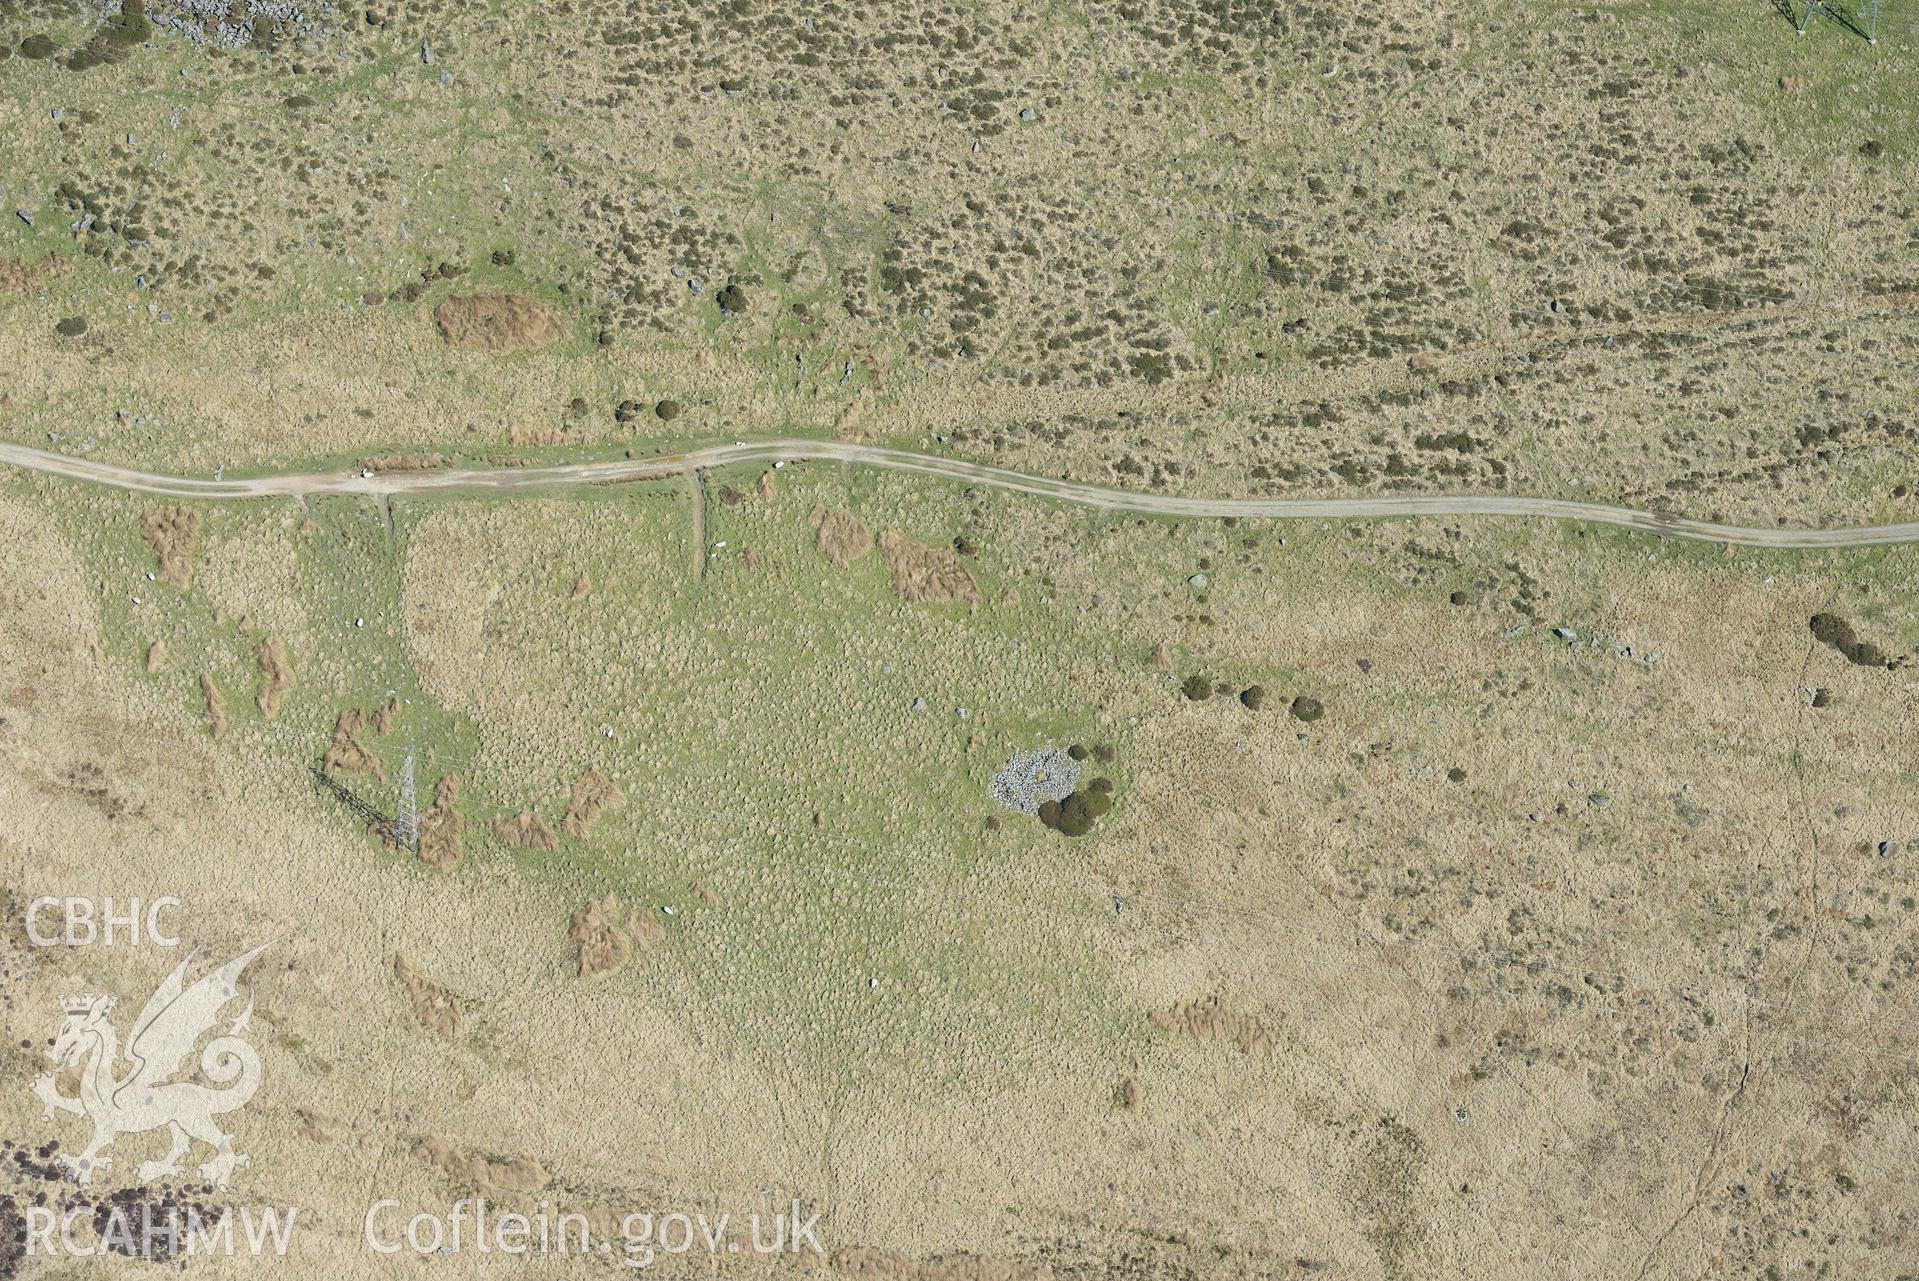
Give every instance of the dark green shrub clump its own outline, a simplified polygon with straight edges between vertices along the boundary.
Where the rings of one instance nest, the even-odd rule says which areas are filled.
[[[1260,710],[1264,702],[1264,689],[1256,684],[1241,691],[1239,695],[1239,700],[1246,709],[1256,712]]]
[[[1810,630],[1814,638],[1821,643],[1837,647],[1853,636],[1852,629],[1846,621],[1837,615],[1827,612],[1822,612],[1812,616],[1809,623]]]
[[[1212,693],[1212,683],[1205,676],[1198,674],[1193,674],[1181,685],[1182,692],[1186,698],[1192,701],[1202,701],[1210,697]]]
[[[1889,666],[1888,656],[1875,644],[1860,639],[1850,623],[1836,614],[1822,612],[1810,618],[1810,629],[1815,640],[1832,648],[1856,665],[1874,667]]]
[[[112,16],[100,28],[100,36],[110,43],[129,48],[145,43],[152,36],[153,28],[151,21],[140,11],[132,6],[127,6],[118,14]]]
[[[1045,803],[1040,807],[1039,818],[1044,825],[1070,837],[1084,836],[1091,831],[1099,818],[1111,810],[1110,780],[1096,780],[1107,783],[1107,790],[1100,790],[1090,787],[1075,791],[1062,801]]]
[[[55,332],[59,335],[65,337],[76,337],[87,332],[88,325],[84,318],[78,317],[70,317],[60,320],[55,326]]]
[[[57,48],[46,34],[34,34],[23,39],[19,46],[21,56],[33,59],[49,59],[57,52]]]
[[[1291,715],[1300,721],[1310,723],[1322,718],[1325,709],[1320,701],[1310,696],[1300,695],[1293,700],[1290,709]]]
[[[120,12],[109,17],[96,31],[86,45],[70,54],[66,62],[68,71],[81,72],[97,66],[121,63],[129,57],[131,50],[147,42],[154,32],[153,23],[145,16],[143,0],[129,0]]]

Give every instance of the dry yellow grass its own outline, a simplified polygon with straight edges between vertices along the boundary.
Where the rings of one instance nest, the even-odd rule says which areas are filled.
[[[419,813],[418,855],[421,862],[441,872],[451,872],[465,856],[463,841],[467,820],[458,808],[460,779],[458,775],[445,775],[435,785],[433,804]]]
[[[142,533],[158,559],[158,572],[161,580],[177,588],[185,588],[192,578],[195,555],[198,549],[201,519],[199,512],[185,507],[154,508],[143,516]]]
[[[879,536],[878,545],[894,589],[902,598],[910,601],[932,603],[963,601],[977,608],[981,600],[979,590],[957,555],[949,549],[931,548],[915,542],[895,530],[887,529]]]
[[[1911,552],[1770,558],[1541,524],[1191,525],[1068,512],[1014,497],[813,466],[724,478],[697,526],[678,485],[535,499],[153,507],[24,477],[0,481],[0,947],[4,1079],[31,1080],[65,995],[102,990],[132,1012],[182,955],[164,948],[30,948],[16,909],[33,894],[182,898],[176,924],[205,958],[280,939],[250,974],[266,1087],[230,1124],[252,1157],[230,1195],[302,1206],[289,1277],[401,1274],[357,1239],[370,1198],[440,1213],[475,1192],[506,1205],[747,1213],[795,1196],[822,1213],[823,1276],[895,1281],[1880,1275],[1915,1257],[1913,776],[1910,672],[1855,668],[1811,640],[1806,618],[1832,608],[1893,653],[1919,645]],[[88,71],[7,59],[0,134],[15,141],[0,278],[0,437],[177,471],[615,454],[773,431],[887,439],[1048,474],[1195,494],[1486,490],[1602,497],[1764,526],[1911,518],[1910,27],[1855,59],[1751,6],[1308,9],[1188,3],[804,13],[583,3],[561,9],[375,5],[282,50],[211,59],[170,38]],[[1073,843],[987,800],[994,765],[1041,742],[1106,746],[1116,805]],[[382,846],[308,767],[391,809],[397,745],[425,740],[420,861]],[[86,1134],[18,1088],[0,1092],[0,1130],[29,1148]],[[693,1255],[657,1274],[769,1276],[784,1270]],[[502,1276],[519,1262],[467,1252],[433,1262],[453,1278]],[[0,48],[42,23],[70,48],[81,27],[15,8]],[[0,1194],[75,1195],[11,1167]],[[115,1186],[151,1152],[123,1139]]]
[[[450,1037],[458,1033],[461,1022],[461,1012],[459,1004],[446,987],[420,973],[401,954],[395,953],[393,960],[394,973],[412,1005],[414,1014],[421,1024],[437,1034]]]
[[[369,717],[359,708],[347,708],[338,713],[331,742],[324,753],[322,767],[326,772],[369,773],[383,780],[385,776],[384,765],[365,740]]]
[[[859,519],[849,512],[814,507],[812,519],[817,528],[816,546],[834,565],[843,568],[870,551],[874,545],[871,533]]]
[[[562,829],[567,835],[576,839],[585,839],[604,810],[622,805],[626,802],[622,790],[611,780],[596,768],[589,770],[574,783],[570,791],[567,808],[562,820]]]
[[[558,312],[534,299],[504,295],[466,295],[444,299],[435,310],[435,322],[448,347],[502,353],[543,346],[559,341],[566,333]]]
[[[538,816],[528,811],[523,811],[511,817],[502,817],[495,822],[493,829],[495,838],[510,847],[550,852],[558,849],[558,838],[549,826]]]
[[[716,926],[695,919],[634,965],[664,918],[593,888],[591,903],[499,861],[428,878],[379,857],[288,759],[234,753],[196,736],[197,710],[154,695],[138,644],[105,654],[81,567],[30,509],[6,499],[0,525],[33,565],[0,581],[12,622],[0,649],[8,716],[5,887],[186,889],[196,942],[236,950],[258,929],[289,933],[297,967],[260,976],[274,1101],[235,1120],[259,1167],[351,1222],[369,1161],[434,1140],[448,1160],[379,1165],[409,1204],[437,1204],[529,1169],[611,1206],[692,1189],[741,1207],[772,1177],[821,1204],[841,1270],[1036,1266],[1021,1240],[1112,1269],[1139,1224],[1165,1230],[1150,1265],[1230,1277],[1301,1257],[1364,1275],[1423,1274],[1474,1259],[1479,1275],[1528,1275],[1549,1255],[1578,1275],[1679,1275],[1731,1242],[1686,1206],[1773,1171],[1809,1192],[1804,1215],[1896,1207],[1911,1187],[1898,1140],[1874,1134],[1900,1114],[1904,1077],[1885,1021],[1913,1015],[1895,966],[1911,927],[1896,845],[1915,802],[1896,756],[1905,675],[1853,667],[1810,641],[1805,616],[1835,606],[1893,648],[1915,624],[1876,569],[1831,603],[1831,565],[1782,558],[1667,554],[1654,543],[1516,548],[1485,526],[1457,537],[1417,524],[1293,537],[1241,562],[1241,531],[1119,526],[1101,533],[1014,505],[983,521],[990,545],[1061,548],[1019,574],[1023,592],[1144,591],[1139,576],[1211,560],[1207,627],[1177,598],[1132,613],[1122,664],[1050,650],[1073,700],[1105,707],[1121,801],[1072,865],[1048,862],[1049,837],[956,815],[939,839],[988,863],[961,898],[932,893],[911,955],[936,947],[947,912],[989,894],[970,946],[1007,946],[1059,966],[1087,947],[1101,976],[1095,1009],[1044,996],[1058,1032],[1037,1061],[995,1035],[1013,1010],[968,1007],[974,1054],[995,1070],[956,1084],[884,1057],[850,1079],[775,1055],[745,1027],[679,988]],[[728,662],[685,644],[705,624],[658,607],[684,586],[677,553],[644,540],[651,516],[573,512],[639,565],[593,568],[594,593],[570,604],[571,649],[547,650],[577,571],[539,541],[566,509],[460,504],[418,530],[416,593],[448,602],[414,653],[481,721],[582,753],[599,723],[529,696],[584,679],[602,662],[577,635],[645,632],[689,674]],[[1407,544],[1447,547],[1462,581],[1499,578],[1514,555],[1581,643],[1512,629],[1500,586],[1458,607]],[[775,583],[846,581],[813,551],[807,484],[751,516]],[[833,850],[832,828],[785,831],[752,774],[738,774],[734,804],[772,831],[743,863]],[[803,963],[779,982],[831,1018],[843,984],[879,1019],[896,1017],[852,967]],[[460,975],[467,1060],[435,1047],[395,949],[436,1011],[436,976]],[[682,912],[768,912],[755,874],[716,863]],[[43,955],[30,964],[8,1034],[37,1039],[66,972]],[[237,808],[264,789],[281,800],[245,840],[277,850],[269,878],[235,879]],[[873,867],[834,899],[844,915],[793,924],[819,948],[890,894]],[[1175,693],[1193,670],[1273,691],[1264,711]],[[102,981],[136,999],[167,958],[102,952]],[[771,746],[828,783],[853,764],[809,738]],[[525,799],[554,796],[587,771],[519,764]],[[957,997],[929,956],[905,999],[929,1010]],[[352,1260],[351,1242],[309,1238],[301,1268]],[[1326,717],[1304,726],[1279,710],[1298,691],[1323,699]],[[1575,1228],[1555,1214],[1570,1195],[1610,1209]],[[859,606],[880,636],[887,585],[867,582]],[[411,1117],[365,1107],[365,1080],[379,1080]],[[1078,1189],[1109,1184],[1126,1214],[1107,1218]],[[1819,1257],[1870,1260],[1868,1243],[1842,1237]],[[1843,1080],[1862,1123],[1829,1108],[1832,1081]],[[647,1045],[609,1076],[600,1046]],[[160,828],[108,817],[106,793]],[[1025,1189],[1015,1215],[998,1192],[1011,1173]],[[520,648],[493,668],[502,625]],[[789,624],[827,603],[786,602]],[[610,709],[617,685],[582,691]]]
[[[256,704],[262,716],[270,718],[277,714],[282,700],[293,686],[294,678],[293,670],[284,645],[277,635],[268,635],[255,650],[256,661],[261,674],[261,682],[256,697]]]

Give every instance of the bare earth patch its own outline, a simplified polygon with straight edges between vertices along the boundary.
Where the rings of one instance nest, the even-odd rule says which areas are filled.
[[[362,738],[369,719],[366,713],[356,708],[348,708],[339,712],[332,740],[323,757],[322,768],[325,773],[370,773],[384,782],[385,776],[382,764]]]
[[[460,783],[457,775],[447,775],[437,784],[434,805],[420,814],[419,843],[419,857],[422,862],[441,871],[451,871],[464,856],[461,841],[467,821],[456,808]]]
[[[448,347],[502,353],[546,345],[561,340],[567,331],[560,313],[536,300],[514,295],[480,294],[445,299],[436,309],[435,320]]]
[[[493,826],[493,835],[503,844],[515,849],[533,849],[549,852],[558,849],[558,838],[551,828],[537,815],[529,811],[523,811],[516,816],[499,818]]]
[[[348,1127],[336,1119],[310,1109],[296,1108],[293,1114],[300,1120],[297,1132],[302,1138],[312,1142],[325,1143],[331,1142],[347,1132]]]
[[[31,264],[0,256],[0,294],[28,294],[37,289],[42,278],[52,266],[57,266],[59,259],[51,255]]]
[[[277,635],[269,635],[256,649],[256,661],[263,675],[263,681],[256,698],[256,703],[262,715],[270,719],[276,715],[283,697],[293,686],[293,672],[282,642]]]
[[[395,973],[407,994],[416,1017],[423,1026],[440,1035],[450,1037],[457,1033],[462,1017],[458,1002],[445,987],[418,972],[403,955],[395,954],[393,962]]]
[[[568,807],[560,825],[566,835],[575,839],[585,839],[592,825],[605,808],[623,805],[624,797],[618,786],[596,768],[590,770],[573,784]]]
[[[1266,1048],[1270,1043],[1268,1030],[1257,1016],[1238,1013],[1227,1006],[1222,996],[1215,995],[1173,1005],[1167,1009],[1153,1011],[1148,1016],[1149,1023],[1156,1029],[1183,1034],[1204,1040],[1222,1040],[1230,1042],[1245,1052]]]
[[[151,508],[142,517],[142,534],[158,559],[158,574],[161,580],[175,587],[183,589],[189,585],[193,571],[193,559],[197,550],[201,521],[200,514],[189,507]]]
[[[525,1156],[509,1159],[497,1159],[467,1150],[450,1139],[428,1136],[415,1147],[414,1155],[453,1180],[482,1193],[524,1193],[537,1191],[546,1186],[549,1180],[547,1173],[538,1161]]]
[[[817,505],[810,516],[817,529],[816,547],[837,567],[843,568],[873,549],[873,539],[866,526],[849,512],[841,510],[828,510]]]
[[[982,601],[979,589],[955,552],[949,549],[928,547],[907,538],[895,530],[887,529],[879,536],[878,545],[889,572],[894,590],[907,601],[932,603],[962,600],[976,607]]]
[[[655,945],[664,935],[664,929],[651,915],[640,910],[626,911],[616,895],[610,894],[601,900],[591,901],[572,917],[569,936],[578,949],[578,973],[587,977],[609,973],[624,963],[636,947],[643,952]]]
[[[200,678],[200,687],[205,706],[205,717],[211,736],[217,739],[224,734],[227,724],[223,698],[209,675],[202,674]]]

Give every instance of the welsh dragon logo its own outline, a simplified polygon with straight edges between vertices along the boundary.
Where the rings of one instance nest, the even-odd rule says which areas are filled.
[[[142,1183],[181,1173],[181,1161],[196,1140],[212,1150],[211,1158],[196,1168],[201,1180],[223,1189],[235,1168],[250,1162],[215,1123],[215,1117],[238,1110],[254,1096],[263,1075],[259,1055],[243,1036],[254,1006],[250,989],[245,1007],[224,1031],[207,1042],[198,1059],[198,1074],[224,1088],[214,1088],[186,1078],[182,1069],[190,1053],[239,993],[238,980],[245,968],[272,944],[267,943],[237,957],[188,986],[183,977],[193,957],[181,962],[151,995],[134,1023],[124,1050],[109,1015],[115,1004],[114,997],[93,995],[63,999],[64,1023],[48,1055],[55,1068],[36,1077],[32,1086],[49,1120],[56,1111],[83,1115],[94,1125],[91,1140],[77,1155],[61,1154],[59,1164],[79,1185],[89,1185],[112,1165],[104,1154],[119,1136],[168,1128],[172,1144],[162,1160],[141,1162],[134,1175]],[[57,1074],[79,1067],[77,1098],[60,1093]],[[122,1057],[131,1067],[120,1071]]]

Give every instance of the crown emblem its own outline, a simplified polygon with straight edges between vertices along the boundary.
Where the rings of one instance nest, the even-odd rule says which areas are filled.
[[[84,995],[80,996],[70,996],[61,998],[61,1004],[63,1011],[69,1014],[83,1014],[89,1012],[101,998],[95,995]]]

